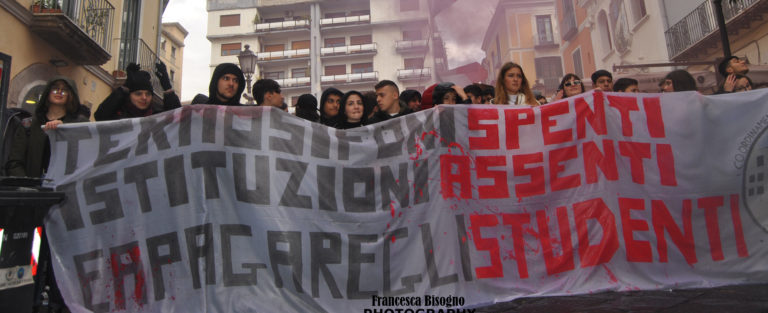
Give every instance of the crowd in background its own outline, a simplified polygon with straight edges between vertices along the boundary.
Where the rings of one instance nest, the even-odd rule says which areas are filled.
[[[438,105],[473,104],[496,104],[537,106],[575,96],[586,91],[585,84],[577,74],[569,73],[563,76],[556,92],[550,99],[533,91],[522,66],[509,61],[502,66],[496,76],[495,85],[475,83],[462,87],[449,82],[434,83],[422,92],[414,90],[399,90],[397,84],[389,80],[381,80],[373,86],[374,91],[363,92],[352,90],[345,93],[334,87],[324,89],[319,101],[311,94],[300,95],[295,105],[295,116],[338,129],[348,129],[385,121]],[[3,140],[4,148],[2,175],[37,177],[43,177],[50,161],[49,141],[43,130],[52,129],[63,123],[85,122],[90,119],[91,111],[80,103],[76,84],[66,77],[55,77],[48,82],[34,113],[25,118],[21,111],[13,111]],[[98,107],[92,118],[97,121],[142,117],[181,107],[179,99],[172,87],[164,64],[158,63],[154,70],[164,91],[162,101],[153,98],[153,89],[149,73],[140,69],[136,64],[128,65],[126,82],[113,91]],[[208,95],[198,94],[191,104],[239,105],[245,88],[243,72],[236,64],[222,63],[215,68],[210,81]],[[754,87],[748,75],[749,67],[745,60],[734,56],[725,59],[718,65],[718,72],[724,78],[717,93],[746,92]],[[257,105],[287,109],[279,83],[270,79],[258,79],[251,90]],[[614,81],[612,72],[599,70],[591,74],[592,88],[608,92],[639,92],[639,82],[631,78],[621,78]],[[686,70],[674,70],[666,75],[658,85],[660,92],[696,91],[698,82]]]

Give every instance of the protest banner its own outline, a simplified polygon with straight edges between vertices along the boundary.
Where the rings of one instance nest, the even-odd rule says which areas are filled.
[[[73,312],[471,312],[474,307],[521,297],[579,294],[595,292],[703,287],[768,281],[767,205],[768,89],[723,96],[703,96],[694,92],[666,94],[628,94],[592,92],[535,108],[507,106],[441,106],[382,123],[349,130],[337,130],[310,123],[273,108],[190,106],[146,118],[72,125],[50,132],[53,153],[50,174],[56,189],[67,194],[65,202],[51,210],[46,221],[56,277],[68,305]]]

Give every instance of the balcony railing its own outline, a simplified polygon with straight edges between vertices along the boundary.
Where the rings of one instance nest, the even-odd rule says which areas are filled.
[[[323,85],[338,84],[353,83],[374,81],[378,81],[378,72],[374,71],[375,72],[355,73],[336,75],[327,75],[321,76],[321,84]]]
[[[337,47],[321,48],[321,56],[342,55],[356,54],[365,53],[374,53],[377,51],[377,47],[376,43],[368,43],[370,44],[354,45]]]
[[[310,54],[310,49],[298,49],[296,50],[288,50],[268,52],[261,52],[257,53],[258,58],[257,62],[261,62],[278,60],[282,60],[294,58],[299,58],[308,57]]]
[[[338,26],[352,24],[365,24],[370,23],[370,15],[360,15],[358,16],[352,16],[333,18],[325,18],[320,20],[320,24],[322,27],[331,26]]]
[[[151,77],[151,81],[155,94],[162,98],[163,94],[163,90],[155,73],[155,63],[157,62],[158,58],[157,54],[152,50],[144,40],[139,39],[138,59],[137,62],[140,66],[142,70],[149,72]]]
[[[423,51],[428,49],[428,45],[427,40],[423,39],[419,40],[402,40],[396,41],[396,51],[400,52],[404,52]]]
[[[275,81],[283,88],[301,87],[310,85],[310,77],[300,77],[298,78],[276,79]]]
[[[673,59],[686,50],[718,30],[717,22],[715,18],[715,11],[711,1],[705,1],[680,21],[665,31],[666,42],[670,58]],[[762,0],[741,0],[736,2],[724,1],[722,3],[724,16],[726,23],[734,18],[753,5]]]
[[[431,68],[420,68],[416,69],[397,69],[397,75],[398,79],[403,80],[414,79],[431,78]]]
[[[275,31],[289,30],[300,29],[309,29],[310,24],[308,20],[296,20],[292,21],[287,21],[267,23],[260,23],[255,25],[255,33],[263,33]]]
[[[111,57],[109,53],[112,34],[112,28],[114,12],[114,8],[107,0],[92,0],[88,1],[65,1],[63,10],[58,9],[36,12],[38,7],[33,6],[34,19],[30,27],[32,31],[66,55],[75,63],[85,65],[100,65],[106,63]]]

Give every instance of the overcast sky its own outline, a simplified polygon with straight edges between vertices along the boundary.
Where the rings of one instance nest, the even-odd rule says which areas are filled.
[[[198,93],[207,94],[210,77],[210,72],[209,68],[211,48],[210,42],[206,39],[207,21],[206,1],[196,0],[171,0],[163,15],[163,22],[179,22],[189,33],[185,40],[182,79],[182,101],[189,101]],[[481,62],[485,55],[480,48],[487,28],[498,0],[458,0],[454,5],[440,13],[437,19],[437,24],[444,39],[447,51],[449,67],[453,68],[472,62]]]

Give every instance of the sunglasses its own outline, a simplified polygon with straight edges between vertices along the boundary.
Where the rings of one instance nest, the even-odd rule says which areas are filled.
[[[50,93],[55,94],[59,94],[63,96],[67,95],[71,92],[69,90],[58,88],[53,88],[55,89],[51,89]]]
[[[567,87],[573,86],[576,85],[580,85],[583,83],[579,80],[574,80],[576,81],[569,81],[564,83],[564,86]]]

